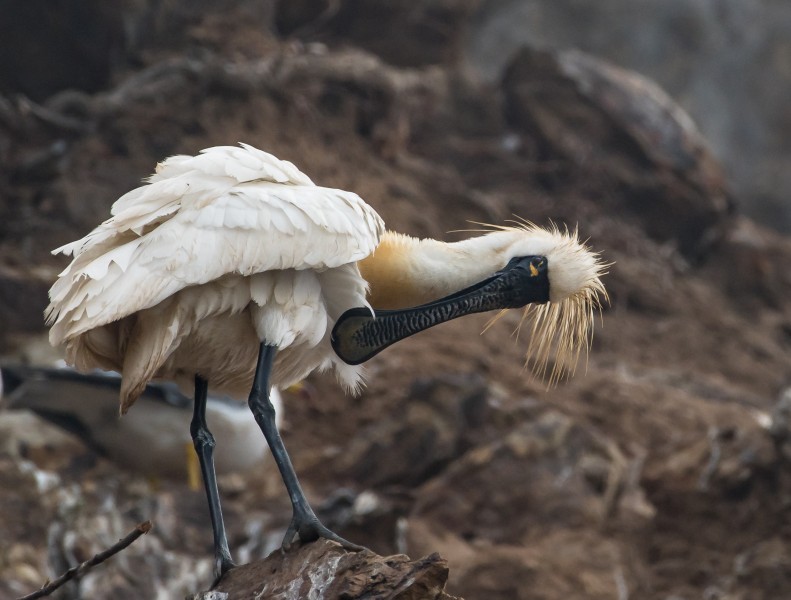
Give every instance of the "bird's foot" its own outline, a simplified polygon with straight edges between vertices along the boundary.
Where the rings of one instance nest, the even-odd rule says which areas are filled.
[[[223,554],[215,556],[215,563],[214,572],[215,576],[211,586],[211,588],[215,588],[226,573],[237,566],[235,562],[233,562],[229,555],[221,555]]]
[[[355,552],[365,550],[364,547],[350,542],[341,537],[322,524],[313,512],[310,510],[303,513],[295,512],[293,516],[282,543],[282,550],[286,552],[290,550],[296,537],[298,537],[301,543],[306,543],[314,541],[320,538],[324,538],[335,542],[341,545],[344,549]]]

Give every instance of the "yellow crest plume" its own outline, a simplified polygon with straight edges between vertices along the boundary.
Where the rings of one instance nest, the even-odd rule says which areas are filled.
[[[520,219],[512,225],[495,225],[480,223],[488,231],[500,231],[523,232],[526,237],[538,239],[549,262],[550,300],[547,304],[532,304],[525,307],[518,325],[513,333],[517,338],[524,327],[531,334],[527,350],[525,366],[530,368],[535,376],[548,382],[551,387],[561,379],[573,375],[584,348],[586,357],[591,347],[595,315],[609,299],[601,278],[612,264],[603,262],[598,252],[591,251],[579,238],[577,228],[570,232],[568,228],[561,229],[553,223],[546,229],[528,221]],[[485,327],[484,332],[505,314],[509,310],[502,310]]]

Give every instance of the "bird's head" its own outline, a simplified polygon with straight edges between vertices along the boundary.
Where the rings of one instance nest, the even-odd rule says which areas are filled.
[[[525,361],[536,375],[552,383],[573,373],[583,348],[587,353],[590,346],[594,316],[608,296],[600,279],[609,266],[581,242],[576,231],[561,230],[555,226],[545,229],[528,222],[518,222],[511,226],[484,225],[486,234],[451,245],[431,241],[429,245],[395,233],[388,241],[391,245],[414,249],[413,256],[432,256],[434,268],[429,274],[418,270],[421,276],[398,280],[400,287],[409,287],[403,282],[428,281],[428,290],[445,278],[448,295],[416,306],[388,310],[357,308],[347,311],[337,320],[332,335],[332,345],[339,357],[349,364],[360,364],[397,341],[445,321],[476,312],[501,310],[487,325],[486,330],[510,309],[523,309],[515,334],[527,329],[530,337]],[[453,281],[462,281],[461,272],[473,284],[461,289],[453,287]],[[382,284],[380,276],[376,286],[402,291]],[[378,273],[368,265],[366,272],[372,276]],[[396,269],[385,269],[387,273],[395,273]],[[405,261],[396,261],[401,268]]]
[[[580,240],[577,231],[562,230],[553,225],[546,229],[529,222],[519,223],[514,226],[488,226],[495,230],[512,233],[512,242],[502,249],[502,258],[505,264],[515,258],[530,256],[544,256],[549,264],[548,273],[550,288],[550,302],[559,303],[586,293],[595,297],[607,295],[600,278],[605,272],[609,265],[601,261],[599,253],[593,252]]]
[[[522,330],[526,330],[530,336],[525,362],[538,377],[549,380],[550,384],[565,376],[573,374],[582,351],[590,348],[594,317],[608,299],[607,293],[601,279],[610,265],[602,261],[599,253],[591,251],[579,238],[577,230],[561,229],[554,225],[544,229],[528,221],[521,221],[509,226],[486,225],[488,231],[499,234],[500,241],[505,243],[498,248],[505,266],[502,273],[514,268],[521,268],[525,275],[518,279],[524,282],[531,278],[544,279],[548,286],[548,301],[534,301],[502,309],[487,325],[486,330],[508,312],[509,308],[522,308],[523,313],[513,334],[518,337]]]

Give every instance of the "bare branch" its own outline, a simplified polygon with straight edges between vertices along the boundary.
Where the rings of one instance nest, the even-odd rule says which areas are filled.
[[[32,593],[17,599],[18,600],[31,600],[47,596],[70,580],[80,577],[93,567],[103,562],[130,545],[141,536],[149,532],[152,526],[151,521],[146,521],[136,526],[133,531],[109,548],[95,555],[86,561],[70,569],[55,580],[47,583],[40,589]]]

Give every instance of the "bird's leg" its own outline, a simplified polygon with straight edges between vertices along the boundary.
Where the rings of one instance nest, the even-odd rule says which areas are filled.
[[[310,506],[302,490],[290,459],[277,429],[274,408],[269,398],[269,378],[277,349],[276,347],[261,343],[253,386],[249,398],[249,406],[267,441],[288,492],[293,508],[293,516],[282,543],[283,550],[289,550],[296,535],[303,542],[311,542],[321,537],[337,542],[348,550],[359,551],[362,547],[351,543],[337,535],[321,523]]]
[[[215,561],[215,584],[225,572],[235,566],[231,558],[222,514],[213,458],[213,452],[215,445],[215,440],[208,428],[205,415],[207,399],[208,382],[201,377],[196,375],[195,380],[195,388],[194,411],[190,429],[194,445],[199,458],[201,471],[208,501],[214,539]]]

